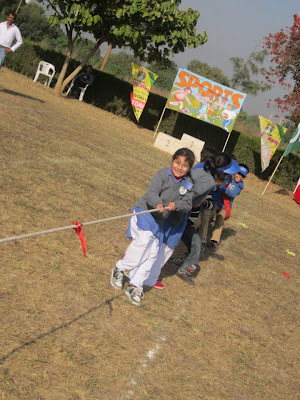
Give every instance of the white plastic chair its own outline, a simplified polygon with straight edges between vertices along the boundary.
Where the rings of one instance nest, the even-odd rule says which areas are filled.
[[[45,61],[40,61],[38,65],[37,71],[35,77],[33,81],[36,82],[40,74],[44,75],[48,77],[46,81],[45,82],[45,86],[47,86],[49,87],[55,73],[55,67],[51,64]]]
[[[79,101],[83,101],[83,98],[86,90],[89,85],[88,84],[84,87],[80,87],[77,89],[80,89]],[[66,93],[66,95],[67,97],[70,91],[74,85],[74,80],[77,78],[75,77],[71,82],[71,83]]]

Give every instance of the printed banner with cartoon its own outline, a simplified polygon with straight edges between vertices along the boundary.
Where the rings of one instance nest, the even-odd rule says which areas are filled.
[[[247,95],[220,84],[185,69],[180,68],[175,79],[167,101],[166,107],[217,126],[229,132],[231,132],[242,106],[246,96]]]
[[[133,108],[136,119],[139,121],[141,115],[146,104],[151,86],[154,83],[158,76],[145,68],[138,65],[132,62],[133,89],[133,92],[131,92],[131,104]]]
[[[285,134],[287,129],[260,116],[259,117],[260,121],[261,141],[261,166],[263,172],[269,165],[270,161],[276,150],[281,140]]]

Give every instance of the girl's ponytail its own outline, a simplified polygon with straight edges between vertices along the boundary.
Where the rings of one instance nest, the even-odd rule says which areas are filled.
[[[225,152],[222,152],[218,153],[213,156],[207,157],[204,163],[204,170],[210,173],[214,178],[218,174],[218,170],[219,168],[223,168],[230,165],[230,164],[232,160],[231,156],[227,153]]]
[[[206,158],[204,162],[204,167],[203,167],[205,171],[210,173],[214,177],[217,172],[217,167],[216,163],[215,156],[210,156]]]

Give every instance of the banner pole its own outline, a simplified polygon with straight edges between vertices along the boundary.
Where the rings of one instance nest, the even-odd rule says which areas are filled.
[[[166,108],[166,105],[163,110],[159,121],[154,134],[153,137],[155,138],[157,134],[157,132],[158,130],[162,119]]]
[[[224,152],[225,149],[230,137],[231,133],[232,132],[230,132],[227,137],[226,141],[223,148],[222,152]]]
[[[263,196],[265,192],[273,177],[279,166],[279,165],[281,162],[283,158],[283,156],[282,156],[279,161],[272,174],[262,194]]]

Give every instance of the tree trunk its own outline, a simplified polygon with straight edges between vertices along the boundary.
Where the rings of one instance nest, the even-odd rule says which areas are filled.
[[[61,93],[63,92],[65,88],[68,84],[81,70],[88,62],[90,59],[95,53],[99,47],[101,43],[99,40],[95,45],[93,49],[91,51],[76,69],[62,82],[61,87]]]
[[[61,70],[57,81],[55,86],[54,91],[55,95],[60,96],[61,96],[63,91],[64,87],[62,87],[64,79],[72,53],[73,49],[73,42],[71,34],[68,34],[68,50],[63,66]]]
[[[109,57],[112,49],[112,44],[110,44],[106,54],[102,63],[100,70],[101,71],[103,72],[104,70]]]

